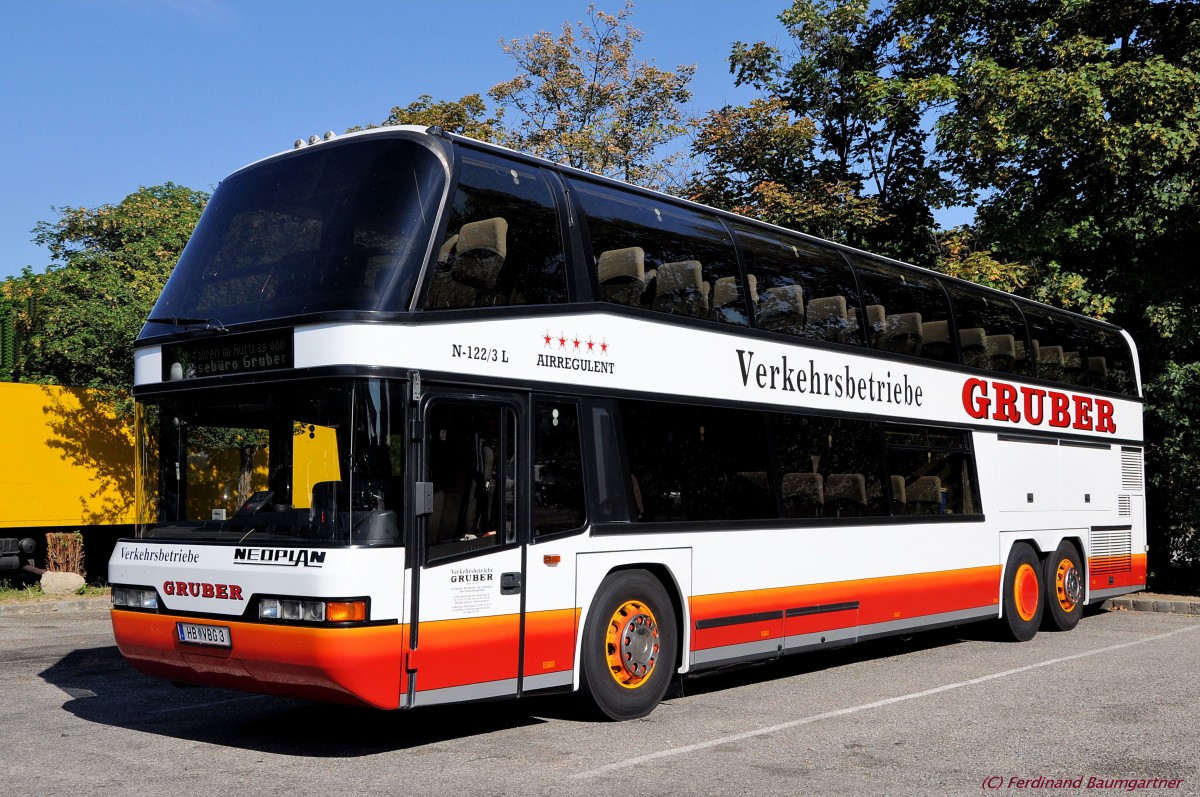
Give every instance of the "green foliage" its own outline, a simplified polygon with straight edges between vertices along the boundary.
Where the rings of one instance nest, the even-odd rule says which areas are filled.
[[[1147,474],[1155,499],[1150,505],[1152,557],[1161,576],[1179,581],[1182,574],[1188,577],[1188,582],[1166,588],[1196,590],[1200,585],[1200,522],[1200,492],[1196,488],[1200,465],[1200,362],[1178,363],[1169,361],[1146,387],[1148,434],[1152,442],[1147,456]]]
[[[1019,293],[1028,285],[1031,270],[1023,264],[1012,262],[1002,262],[996,259],[989,250],[975,248],[974,232],[967,225],[943,232],[938,236],[940,251],[938,269],[949,275],[1012,293]]]
[[[699,124],[692,151],[707,162],[707,173],[692,180],[687,193],[694,200],[834,240],[860,243],[849,231],[869,229],[883,220],[876,199],[859,195],[858,183],[823,179],[810,168],[815,149],[816,127],[810,119],[795,117],[780,99],[756,99],[747,106],[729,107],[710,112]]]
[[[21,341],[16,371],[20,381],[123,390],[132,387],[133,343],[192,231],[207,200],[207,194],[169,183],[161,186],[143,188],[118,203],[93,209],[69,207],[58,209],[59,219],[37,225],[35,241],[48,247],[56,262],[38,275],[27,268],[20,277],[5,286],[6,297],[13,305]]]
[[[1195,485],[1200,482],[1194,400],[1200,381],[1200,276],[1194,266],[1200,237],[1200,6],[1193,0],[1047,0],[1043,2],[967,0],[897,0],[895,14],[913,47],[941,59],[955,82],[954,104],[938,121],[937,145],[962,188],[983,192],[974,236],[999,258],[1025,264],[1027,295],[1122,324],[1137,338],[1146,389],[1150,520],[1152,527],[1151,568],[1158,578],[1187,562],[1197,563]]]
[[[438,126],[449,132],[463,135],[480,140],[492,142],[499,141],[501,136],[503,109],[489,119],[485,102],[479,94],[469,94],[456,101],[438,101],[428,94],[421,94],[417,100],[405,106],[395,106],[383,121],[381,126],[400,125],[413,125],[427,127]],[[353,132],[364,128],[354,127],[346,132]]]
[[[682,65],[667,71],[635,55],[643,34],[628,21],[634,6],[629,2],[614,16],[589,5],[586,22],[564,23],[559,36],[543,30],[527,37],[500,41],[501,48],[516,62],[517,74],[487,91],[496,109],[491,113],[480,94],[470,94],[457,101],[440,101],[423,94],[415,102],[394,108],[382,124],[437,125],[449,131],[511,147],[569,165],[641,185],[670,190],[678,183],[679,153],[665,152],[668,145],[685,134],[692,122],[683,109],[691,96],[688,87],[696,67]]]
[[[519,73],[510,80],[494,85],[488,94],[502,108],[514,112],[517,121],[504,132],[508,145],[566,164],[641,185],[663,186],[670,181],[673,157],[660,155],[661,147],[685,134],[689,121],[682,109],[691,96],[688,87],[696,67],[680,65],[673,72],[637,58],[634,51],[643,34],[627,21],[634,7],[629,2],[613,16],[589,5],[586,22],[564,24],[558,37],[544,30],[523,39],[502,40],[503,50],[515,60]]]

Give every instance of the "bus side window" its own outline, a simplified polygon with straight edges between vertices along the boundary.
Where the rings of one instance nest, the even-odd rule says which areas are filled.
[[[533,491],[534,507],[534,537],[581,528],[585,520],[585,500],[580,438],[578,405],[570,400],[539,400],[534,403]]]
[[[633,493],[637,519],[643,522],[773,519],[779,515],[771,481],[763,415],[757,412],[629,400],[621,402],[621,417],[629,463],[628,484]]]
[[[860,517],[889,515],[889,508],[882,479],[883,461],[878,425],[870,422],[851,419],[827,418],[793,414],[773,414],[771,418],[773,445],[782,479],[785,517]]]
[[[1087,366],[1089,354],[1087,337],[1074,325],[1071,319],[1052,312],[1047,308],[1035,307],[1027,304],[1023,307],[1029,330],[1029,334],[1037,377],[1073,385],[1087,386],[1089,377]]]
[[[887,429],[885,436],[888,468],[892,482],[893,501],[902,500],[901,513],[908,515],[978,515],[981,509],[974,458],[967,441],[967,433],[962,432],[926,429],[918,427],[902,428]]]
[[[1015,305],[1008,297],[974,290],[954,284],[948,284],[947,289],[951,297],[958,327],[964,365],[1020,375],[1029,375],[1029,358],[1025,356],[1027,345],[1025,324]]]
[[[540,169],[526,164],[464,149],[459,179],[444,239],[440,243],[425,298],[425,309],[561,303],[567,301],[564,248],[553,193]]]
[[[752,294],[741,283],[733,241],[718,218],[653,197],[645,197],[594,183],[571,180],[571,188],[583,208],[601,300],[673,314],[745,326],[749,324],[746,297]]]
[[[1136,381],[1129,347],[1123,336],[1113,330],[1089,325],[1085,326],[1081,324],[1081,330],[1088,340],[1087,347],[1087,365],[1089,384],[1094,388],[1129,394],[1136,394]]]
[[[858,317],[858,298],[851,269],[836,251],[799,238],[793,240],[771,232],[738,227],[736,232],[746,266],[755,306],[757,328],[802,337],[858,345],[862,342]]]
[[[919,271],[852,254],[864,303],[877,317],[882,316],[882,323],[867,324],[868,345],[877,350],[908,354],[944,362],[957,362],[957,355],[950,310],[944,290],[935,278]],[[978,337],[981,350],[983,337],[972,331],[971,344]]]

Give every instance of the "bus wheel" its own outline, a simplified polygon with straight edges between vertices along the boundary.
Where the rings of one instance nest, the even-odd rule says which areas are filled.
[[[646,571],[632,570],[615,573],[604,581],[597,595],[584,629],[581,658],[582,685],[585,696],[600,714],[612,720],[626,720],[647,716],[662,699],[674,673],[677,654],[676,620],[672,603],[660,582]]]
[[[1024,642],[1034,638],[1042,619],[1043,611],[1042,567],[1034,550],[1026,543],[1019,542],[1013,545],[1007,562],[1003,596],[1003,611],[1007,628],[1015,640]]]
[[[1052,555],[1046,559],[1043,574],[1044,592],[1048,609],[1044,614],[1044,624],[1047,629],[1066,631],[1073,629],[1079,623],[1083,606],[1083,572],[1078,551],[1072,543],[1063,541]]]

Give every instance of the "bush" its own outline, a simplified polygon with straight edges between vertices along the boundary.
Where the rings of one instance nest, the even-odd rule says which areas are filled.
[[[46,554],[47,570],[58,572],[70,572],[86,577],[84,569],[83,536],[79,530],[74,532],[52,533],[46,534]]]

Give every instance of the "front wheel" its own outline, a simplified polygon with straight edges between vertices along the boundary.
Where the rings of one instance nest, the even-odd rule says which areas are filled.
[[[678,648],[676,619],[672,603],[661,583],[645,570],[616,572],[603,582],[594,602],[584,629],[581,658],[582,690],[592,705],[603,717],[614,720],[626,720],[647,716],[663,698],[674,672]]]
[[[1026,543],[1018,542],[1012,546],[1005,570],[1003,594],[1003,610],[1006,627],[1016,641],[1028,641],[1034,637],[1042,620],[1044,608],[1042,581],[1042,565],[1032,547]]]
[[[1046,604],[1048,608],[1044,615],[1044,626],[1050,630],[1069,631],[1077,625],[1082,615],[1083,601],[1083,572],[1078,551],[1072,543],[1063,541],[1052,555],[1045,560],[1043,579]]]

